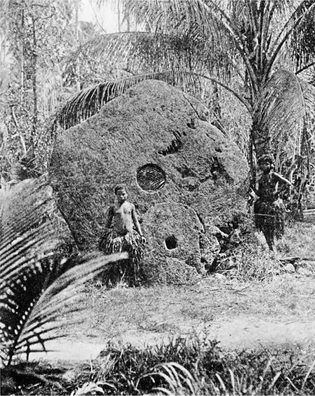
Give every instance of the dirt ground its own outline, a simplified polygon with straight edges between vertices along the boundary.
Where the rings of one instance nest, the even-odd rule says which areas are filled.
[[[253,286],[242,288],[238,291],[229,292],[226,285],[218,284],[221,290],[213,290],[213,282],[210,288],[201,284],[194,290],[188,290],[186,296],[186,309],[181,305],[179,300],[174,299],[174,294],[170,293],[168,298],[163,297],[156,305],[154,310],[149,309],[144,295],[130,296],[130,306],[134,307],[134,300],[138,301],[137,311],[138,315],[142,308],[147,311],[147,315],[138,317],[124,302],[114,315],[114,310],[108,309],[103,311],[106,316],[105,322],[101,326],[93,316],[99,310],[99,306],[93,313],[93,307],[85,311],[82,316],[82,322],[71,330],[71,335],[56,341],[48,342],[46,346],[51,352],[32,355],[31,359],[43,358],[45,360],[67,362],[86,361],[96,358],[100,351],[105,348],[107,342],[128,343],[141,347],[167,342],[177,335],[189,336],[194,335],[205,336],[210,339],[219,341],[221,347],[229,349],[256,349],[262,347],[272,348],[277,347],[295,346],[308,350],[313,347],[315,339],[315,311],[312,307],[314,300],[315,283],[313,278],[298,277],[285,275],[285,283],[281,287],[278,281],[264,290],[259,284],[254,292]],[[287,283],[292,283],[291,298],[289,301],[283,289]],[[268,291],[273,287],[278,291],[278,300]],[[211,308],[220,298],[224,299],[215,311]],[[303,290],[307,293],[297,297],[297,290]],[[194,318],[193,313],[195,305],[200,307]],[[121,294],[128,298],[128,290],[122,290]],[[130,316],[123,315],[124,305]],[[286,305],[281,307],[281,297]],[[183,296],[178,295],[179,299]]]
[[[70,362],[87,361],[95,358],[108,342],[121,343],[130,343],[139,347],[168,342],[177,335],[189,337],[193,335],[204,336],[210,339],[219,341],[221,347],[229,349],[247,349],[287,347],[297,347],[305,351],[313,349],[315,341],[315,261],[309,261],[297,270],[292,267],[283,267],[279,273],[265,281],[243,281],[235,280],[216,274],[205,277],[198,284],[190,286],[161,286],[146,288],[128,288],[121,286],[109,290],[95,286],[89,287],[82,299],[83,309],[79,321],[74,328],[68,329],[66,320],[64,326],[60,328],[60,334],[69,334],[57,341],[48,342],[46,346],[51,352],[31,355],[31,359],[42,359],[54,362]],[[313,239],[315,225],[303,224],[290,229],[286,238],[291,250],[285,254],[314,258],[315,254]]]
[[[313,347],[315,336],[315,320],[302,322],[296,321],[286,321],[285,317],[277,320],[268,320],[268,318],[258,318],[254,316],[240,316],[226,320],[219,320],[211,325],[211,338],[220,341],[221,347],[232,349],[255,349],[261,347],[266,347],[270,348],[274,347],[294,345],[299,346],[308,350]],[[36,359],[40,358],[50,361],[61,362],[88,361],[97,357],[100,352],[104,349],[106,342],[97,342],[88,340],[78,342],[70,338],[57,341],[53,341],[47,344],[47,349],[52,349],[51,352],[32,355],[31,359]],[[169,334],[165,333],[147,332],[138,332],[131,330],[125,333],[118,341],[127,342],[139,346],[152,345],[161,342],[167,342],[169,338]]]

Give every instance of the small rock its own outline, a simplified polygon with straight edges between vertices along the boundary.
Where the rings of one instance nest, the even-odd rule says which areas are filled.
[[[215,276],[214,277],[221,282],[225,282],[226,280],[226,276],[222,274],[217,273],[213,275]]]
[[[64,381],[68,382],[71,383],[69,382],[74,382],[77,376],[77,375],[76,371],[71,369],[72,370],[67,370],[63,375],[62,377]]]
[[[284,272],[291,273],[295,273],[295,267],[291,264],[286,264],[283,268]]]

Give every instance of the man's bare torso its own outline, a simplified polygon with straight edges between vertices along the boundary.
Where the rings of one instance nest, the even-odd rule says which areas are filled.
[[[113,208],[113,229],[118,233],[123,235],[129,232],[132,232],[133,228],[133,221],[132,214],[134,209],[134,205],[129,202],[125,201],[121,206],[116,206],[116,204]]]

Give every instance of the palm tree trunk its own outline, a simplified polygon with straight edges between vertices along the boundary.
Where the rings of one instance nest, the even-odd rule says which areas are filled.
[[[248,154],[249,158],[248,159],[250,167],[250,176],[251,186],[255,186],[256,184],[256,169],[254,157],[254,145],[253,138],[252,134],[250,134],[248,146]]]
[[[270,145],[271,139],[269,132],[266,127],[262,124],[262,120],[261,109],[259,105],[253,112],[252,117],[252,124],[251,137],[255,151],[257,160],[263,155],[267,153],[270,153],[271,149]]]

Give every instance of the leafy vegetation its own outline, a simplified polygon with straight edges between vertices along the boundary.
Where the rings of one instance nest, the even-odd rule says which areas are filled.
[[[179,337],[171,340],[169,344],[158,347],[149,347],[144,350],[140,350],[129,345],[119,347],[110,345],[104,351],[100,360],[100,367],[95,366],[93,376],[110,395],[112,388],[118,394],[128,393],[129,394],[153,392],[160,392],[164,394],[189,394],[193,395],[212,394],[293,394],[298,390],[310,395],[314,390],[313,386],[314,376],[311,372],[312,367],[304,362],[299,361],[298,354],[293,351],[284,352],[279,350],[272,353],[267,350],[248,352],[232,353],[224,352],[216,343],[198,339],[188,340]],[[106,360],[106,367],[101,365]]]
[[[99,110],[102,105],[144,79],[155,78],[170,82],[197,96],[210,107],[210,121],[219,127],[241,146],[251,166],[252,177],[255,182],[255,158],[270,150],[276,156],[276,169],[292,179],[300,174],[311,182],[313,177],[314,89],[314,51],[311,43],[314,36],[313,26],[315,11],[314,3],[308,0],[264,1],[244,1],[194,0],[189,2],[152,0],[148,1],[119,0],[119,17],[128,31],[104,35],[94,26],[78,22],[79,1],[28,3],[23,0],[3,2],[5,23],[2,30],[12,49],[10,54],[13,60],[9,79],[5,78],[3,91],[5,143],[3,147],[3,176],[10,179],[10,165],[16,161],[24,159],[30,169],[36,161],[36,171],[46,170],[53,138],[48,130],[49,119],[63,100],[73,94],[56,115],[53,122],[53,131],[59,123],[66,128],[87,118]],[[235,108],[232,120],[228,115],[231,107]]]
[[[86,395],[95,392],[99,394],[145,394],[149,393],[176,394],[260,394],[312,394],[314,390],[313,351],[294,345],[269,349],[227,351],[211,340],[211,332],[205,327],[203,332],[179,335],[178,313],[172,308],[181,308],[181,318],[186,322],[191,319],[212,322],[213,318],[229,309],[229,316],[243,308],[245,314],[256,313],[279,317],[284,314],[288,318],[303,318],[311,312],[313,291],[312,279],[299,281],[296,277],[280,278],[281,266],[263,254],[263,250],[255,256],[244,251],[242,256],[236,257],[237,263],[234,274],[225,273],[227,281],[222,283],[210,277],[203,284],[192,287],[162,287],[133,289],[120,286],[110,290],[93,282],[85,283],[83,289],[77,291],[75,310],[80,309],[85,320],[80,327],[70,328],[70,323],[75,316],[72,303],[67,309],[58,310],[58,319],[66,324],[66,328],[58,327],[51,336],[63,336],[72,328],[77,338],[95,329],[108,339],[118,337],[123,325],[132,328],[137,323],[137,331],[167,332],[171,337],[170,342],[151,347],[139,348],[127,343],[121,344],[110,342],[97,360],[68,369],[61,366],[53,367],[43,362],[31,363],[17,362],[2,369],[2,394],[17,394]],[[281,249],[297,249],[301,255],[308,256],[313,253],[313,244],[309,243],[309,252],[305,239],[310,237],[313,225],[303,224],[294,226],[287,234]],[[152,315],[158,314],[157,309],[170,317],[153,320]],[[301,297],[301,281],[306,295]],[[249,261],[242,270],[244,257]],[[295,247],[289,243],[295,240]]]
[[[231,125],[223,123],[221,105],[225,91],[232,93],[243,106],[252,120],[250,131],[242,131],[247,137],[247,156],[251,167],[252,177],[255,181],[255,158],[270,151],[275,155],[277,170],[292,178],[300,171],[304,178],[311,177],[312,145],[314,130],[314,105],[315,91],[309,80],[300,80],[301,75],[307,78],[306,71],[314,72],[314,52],[309,43],[314,35],[312,27],[315,14],[315,4],[309,1],[241,1],[195,0],[188,2],[178,1],[145,1],[125,0],[120,3],[126,20],[133,21],[137,31],[100,36],[98,41],[87,42],[80,51],[98,59],[110,59],[120,65],[125,58],[124,68],[133,75],[123,79],[100,83],[84,90],[70,99],[58,114],[57,120],[66,128],[93,114],[102,104],[123,93],[130,85],[149,78],[163,79],[191,93],[196,93],[211,106],[215,124],[227,131]],[[234,136],[238,134],[234,129]]]
[[[77,60],[65,67],[64,60],[72,48],[81,44],[87,38],[93,37],[94,31],[93,24],[78,22],[79,1],[45,1],[8,0],[1,2],[1,34],[0,39],[2,47],[0,74],[0,99],[1,103],[0,122],[0,128],[2,140],[1,149],[1,174],[4,180],[17,179],[19,175],[11,169],[19,162],[28,170],[24,177],[35,177],[46,171],[52,147],[54,136],[49,132],[50,118],[62,101],[70,94],[76,92],[80,87],[78,76],[80,72]]]
[[[96,257],[92,260],[63,250],[58,237],[58,230],[50,217],[49,211],[54,203],[46,181],[40,179],[25,182],[9,190],[1,189],[0,202],[1,223],[0,236],[0,318],[1,359],[3,364],[10,366],[17,355],[25,354],[27,359],[30,353],[45,350],[45,342],[59,337],[55,331],[59,326],[60,310],[63,309],[67,312],[75,312],[79,310],[75,303],[84,287],[85,282],[103,271],[105,264],[127,256],[123,254]],[[15,194],[21,194],[21,190],[26,190],[27,203],[10,208],[11,202],[16,203]]]
[[[189,340],[181,337],[175,337],[168,344],[142,349],[135,348],[131,345],[122,345],[108,344],[99,359],[95,361],[90,365],[83,365],[69,376],[61,370],[48,369],[41,364],[30,365],[35,377],[28,384],[24,383],[16,376],[12,382],[8,384],[8,372],[4,371],[3,381],[5,394],[23,394],[30,390],[34,394],[66,395],[70,393],[74,396],[94,394],[118,395],[129,394],[149,394],[215,395],[242,394],[261,395],[296,394],[311,395],[314,391],[314,364],[309,360],[302,358],[298,349],[286,350],[279,349],[272,351],[266,350],[227,352],[221,349],[216,342],[211,342],[197,338]],[[50,370],[50,381],[45,377]]]

